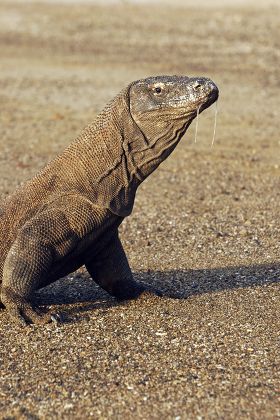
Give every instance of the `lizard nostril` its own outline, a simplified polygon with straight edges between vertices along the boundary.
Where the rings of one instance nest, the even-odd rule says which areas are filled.
[[[199,82],[195,82],[194,87],[195,90],[200,90],[202,86]]]

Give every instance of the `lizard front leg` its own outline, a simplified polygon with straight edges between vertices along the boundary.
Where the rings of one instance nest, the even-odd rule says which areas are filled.
[[[68,253],[72,251],[80,238],[76,231],[72,228],[66,210],[59,208],[51,208],[40,213],[26,223],[19,231],[17,237],[9,251],[5,260],[3,272],[3,279],[1,291],[1,300],[8,311],[12,318],[23,324],[30,322],[42,324],[49,322],[52,318],[52,314],[40,314],[38,309],[34,308],[32,304],[32,298],[35,291],[40,288],[45,286],[50,283],[48,278],[56,261],[62,260]]]
[[[116,231],[108,245],[103,248],[97,255],[87,257],[85,263],[87,270],[95,282],[110,294],[122,300],[125,299],[131,299],[136,298],[142,294],[146,289],[145,287],[134,281],[129,264],[120,240],[118,236],[118,232]]]
[[[102,228],[108,221],[108,211],[94,207],[91,202],[84,197],[73,194],[68,194],[55,201],[45,210],[39,213],[26,223],[19,231],[17,237],[6,258],[3,273],[3,281],[1,291],[1,300],[11,316],[22,324],[28,321],[36,323],[45,323],[51,320],[52,314],[41,315],[36,308],[33,308],[32,299],[34,292],[72,271],[75,264],[69,262],[69,272],[66,265],[62,275],[60,271],[56,272],[56,268],[84,241],[86,246],[88,234],[94,232],[97,238]],[[71,258],[77,258],[76,265],[80,265],[79,253]]]
[[[11,248],[6,258],[3,273],[3,282],[1,290],[1,300],[12,318],[24,326],[28,320],[35,323],[45,324],[51,320],[51,314],[42,315],[32,305],[32,294],[38,288],[41,281],[46,275],[52,263],[52,257],[50,249],[44,246],[35,238],[28,238],[23,230],[18,237]]]

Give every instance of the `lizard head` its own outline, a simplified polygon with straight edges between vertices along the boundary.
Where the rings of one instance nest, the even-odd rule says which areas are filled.
[[[201,77],[171,76],[157,76],[140,80],[132,83],[130,89],[130,110],[133,118],[141,128],[147,129],[152,120],[152,127],[156,127],[160,121],[169,121],[171,125],[175,125],[178,120],[185,124],[192,121],[197,114],[197,109],[200,112],[207,108],[218,99],[218,89],[214,82],[210,79]]]
[[[145,145],[141,145],[140,149],[136,146],[135,151],[138,156],[138,168],[142,167],[144,178],[155,169],[173,150],[197,114],[207,108],[218,99],[219,92],[217,87],[213,81],[207,78],[199,77],[173,76],[156,76],[136,81],[130,85],[129,94],[129,107],[132,118],[140,130],[145,140]],[[145,164],[148,160],[150,165]]]

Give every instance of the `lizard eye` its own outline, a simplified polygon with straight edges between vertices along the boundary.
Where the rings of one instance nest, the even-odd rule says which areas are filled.
[[[155,93],[160,94],[162,90],[161,87],[156,87],[154,90]]]

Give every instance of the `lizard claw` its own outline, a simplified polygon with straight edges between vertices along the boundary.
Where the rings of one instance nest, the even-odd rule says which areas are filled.
[[[62,318],[60,314],[56,313],[52,313],[51,315],[50,313],[50,320],[57,325],[61,323],[62,323]]]
[[[145,300],[149,299],[153,299],[161,297],[163,297],[163,296],[162,292],[148,288],[142,292],[138,299]]]
[[[42,314],[33,308],[28,304],[23,304],[25,305],[15,306],[9,307],[7,308],[12,319],[18,324],[22,326],[26,326],[31,323],[42,325],[46,324],[52,321],[53,319],[53,315],[49,313],[46,313]]]
[[[9,311],[9,313],[12,319],[20,326],[24,327],[28,324],[24,317],[22,316],[20,311],[18,307],[14,307],[16,308],[11,308]]]
[[[142,297],[162,297],[164,296],[162,292],[158,289],[151,286],[143,283],[143,290],[141,294],[139,295],[140,299]]]
[[[4,305],[8,311],[12,319],[22,326],[26,326],[27,324],[32,323],[42,325],[51,322],[51,313],[42,313],[37,309],[33,308],[30,301],[11,290],[6,288],[1,290],[1,299]]]

